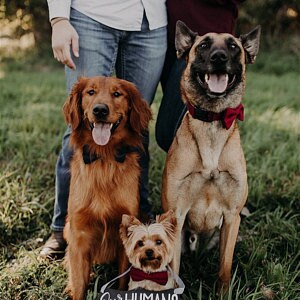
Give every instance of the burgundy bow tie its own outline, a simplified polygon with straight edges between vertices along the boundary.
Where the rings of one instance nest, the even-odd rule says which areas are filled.
[[[228,108],[222,112],[221,113],[217,113],[209,111],[206,111],[192,105],[191,103],[187,102],[187,107],[190,114],[191,114],[193,118],[201,120],[205,122],[212,122],[217,120],[221,120],[225,129],[229,129],[236,118],[242,121],[244,120],[244,108],[242,104],[240,104],[235,108]]]
[[[166,284],[168,281],[168,273],[169,272],[165,271],[150,273],[146,273],[141,270],[132,267],[129,274],[131,278],[133,281],[137,281],[150,280],[157,283],[161,285],[166,285]]]

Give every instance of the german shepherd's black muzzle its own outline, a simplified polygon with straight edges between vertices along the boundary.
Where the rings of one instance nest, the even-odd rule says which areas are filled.
[[[207,37],[195,50],[195,59],[191,67],[191,76],[193,79],[195,85],[199,88],[201,93],[213,98],[226,95],[236,86],[241,82],[243,70],[240,60],[240,49],[236,44],[232,38],[224,41],[220,41],[216,42],[213,38]]]

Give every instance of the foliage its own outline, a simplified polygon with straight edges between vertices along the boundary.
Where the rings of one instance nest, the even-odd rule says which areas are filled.
[[[6,18],[8,22],[6,22],[1,26],[7,26],[8,23],[18,19],[13,34],[14,37],[19,38],[25,34],[32,32],[34,36],[36,48],[38,49],[39,53],[43,53],[44,51],[48,51],[50,44],[50,26],[48,12],[47,1],[43,0],[29,0],[25,1],[15,0],[4,0],[0,2],[0,6],[2,17]]]
[[[289,0],[285,1],[279,0],[253,0],[251,1],[245,1],[241,6],[239,24],[242,27],[251,27],[255,24],[259,24],[263,27],[265,36],[275,37],[277,38],[280,36],[288,34],[297,33],[300,28],[300,4],[298,0]]]

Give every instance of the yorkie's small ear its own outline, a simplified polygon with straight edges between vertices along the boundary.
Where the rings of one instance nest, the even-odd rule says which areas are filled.
[[[128,227],[130,222],[131,218],[129,215],[125,214],[122,215],[122,220],[121,225],[125,227]]]
[[[135,216],[131,216],[126,214],[123,214],[122,217],[122,221],[120,227],[120,231],[119,229],[121,239],[123,242],[124,243],[128,238],[128,228],[133,225],[140,225],[141,223]]]
[[[126,227],[128,227],[132,225],[140,225],[141,223],[135,216],[127,215],[128,214],[123,214],[122,217],[122,225]]]
[[[162,224],[168,236],[171,240],[174,240],[176,235],[177,229],[177,220],[175,215],[173,211],[171,210],[169,210],[169,211],[157,217],[156,221],[161,224]]]
[[[119,234],[120,232],[120,237],[123,243],[125,243],[126,242],[128,238],[127,231],[130,221],[130,216],[125,214],[123,214],[122,217],[122,221],[120,225]]]
[[[172,210],[170,210],[165,213],[157,217],[157,222],[161,223],[168,222],[174,225],[175,227],[177,224],[177,222],[174,211]]]

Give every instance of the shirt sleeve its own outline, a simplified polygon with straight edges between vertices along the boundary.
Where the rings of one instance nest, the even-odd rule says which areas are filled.
[[[64,17],[69,19],[70,14],[71,0],[47,0],[48,4],[49,12],[49,19],[51,22],[51,19],[58,17]]]

